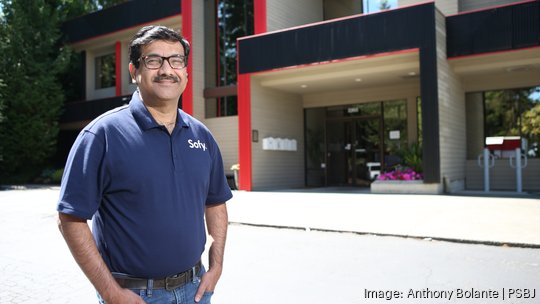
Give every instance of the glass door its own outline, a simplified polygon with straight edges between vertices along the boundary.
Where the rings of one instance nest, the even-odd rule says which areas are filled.
[[[379,117],[372,118],[341,119],[333,120],[327,120],[326,127],[326,141],[327,145],[326,162],[326,184],[329,186],[369,186],[372,180],[374,180],[380,171],[381,149],[381,122]]]
[[[378,118],[357,119],[353,123],[355,129],[354,136],[354,159],[355,179],[355,185],[360,186],[369,186],[373,180],[375,180],[380,173],[382,149],[381,129],[381,120]]]

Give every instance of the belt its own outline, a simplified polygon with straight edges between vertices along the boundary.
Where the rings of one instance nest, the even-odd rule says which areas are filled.
[[[133,277],[129,277],[123,276],[115,277],[116,282],[123,288],[134,289],[161,289],[172,290],[182,286],[191,281],[198,274],[202,267],[200,260],[193,268],[183,272],[161,279],[146,279]]]

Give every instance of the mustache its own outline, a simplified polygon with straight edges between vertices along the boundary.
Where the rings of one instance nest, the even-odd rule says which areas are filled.
[[[158,82],[164,80],[169,80],[174,82],[178,82],[180,81],[179,77],[172,75],[161,75],[153,78],[154,83],[155,82]]]

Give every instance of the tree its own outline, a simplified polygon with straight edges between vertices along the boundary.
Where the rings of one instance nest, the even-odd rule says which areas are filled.
[[[520,136],[527,139],[529,147],[527,153],[530,157],[536,157],[540,156],[540,100],[531,98],[540,92],[540,86],[526,89],[515,89],[485,92],[485,132],[486,136]]]
[[[77,57],[62,43],[61,23],[69,19],[127,1],[124,0],[0,0],[2,11],[0,18],[0,50],[2,57],[0,64],[0,182],[27,182],[40,173],[48,160],[54,154],[59,130],[58,121],[64,101],[65,91],[71,91],[63,86],[61,80],[66,78],[66,69]]]
[[[389,4],[388,0],[381,0],[379,6],[379,10],[387,10],[391,8],[390,4]]]
[[[4,15],[0,23],[2,33],[0,45],[2,56],[0,63],[0,77],[5,85],[1,91],[4,109],[3,113],[4,119],[0,125],[0,143],[3,158],[0,162],[0,177],[3,181],[14,182],[25,182],[41,171],[41,167],[54,151],[58,134],[58,119],[64,99],[62,88],[56,77],[66,68],[70,52],[61,46],[59,26],[61,21],[56,1],[36,0],[1,0]]]

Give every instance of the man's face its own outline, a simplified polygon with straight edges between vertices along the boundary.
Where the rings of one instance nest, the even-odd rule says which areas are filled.
[[[173,69],[167,60],[163,60],[162,66],[158,69],[150,69],[146,67],[142,59],[141,59],[137,70],[133,64],[130,64],[130,74],[137,84],[143,100],[147,104],[151,104],[155,105],[168,103],[172,102],[176,103],[183,92],[187,84],[187,72],[185,67],[180,69]],[[184,55],[184,50],[182,45],[178,42],[163,41],[159,40],[142,47],[142,53],[141,58],[148,56],[158,56],[167,57],[175,55]]]

